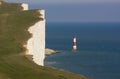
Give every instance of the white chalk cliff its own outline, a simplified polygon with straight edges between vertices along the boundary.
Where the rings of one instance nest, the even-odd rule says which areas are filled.
[[[23,10],[28,10],[28,5],[29,4],[23,3],[21,5],[23,8]]]
[[[32,35],[32,36],[27,42],[27,50],[28,48],[27,53],[29,55],[33,55],[33,61],[37,64],[43,66],[44,66],[45,51],[45,11],[43,10],[38,10],[38,12],[42,15],[40,17],[44,19],[42,20],[41,20],[36,23],[32,26],[30,26],[29,30],[28,28],[29,33],[33,34]],[[27,10],[26,6],[27,7],[25,4],[21,6],[25,7],[24,8],[24,10]]]

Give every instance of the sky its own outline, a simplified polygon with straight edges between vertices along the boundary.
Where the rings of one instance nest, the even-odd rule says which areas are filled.
[[[110,2],[114,3],[112,2],[117,3],[119,2],[120,4],[120,0],[7,0],[5,1],[16,2],[24,2],[37,4],[42,3],[46,4],[47,2],[47,4],[54,3],[69,3],[67,4],[72,3],[112,3]]]
[[[7,0],[5,1],[14,2],[22,2],[20,3],[24,2],[29,4],[30,5],[30,9],[45,9],[46,13],[46,18],[47,22],[120,22],[120,0]]]

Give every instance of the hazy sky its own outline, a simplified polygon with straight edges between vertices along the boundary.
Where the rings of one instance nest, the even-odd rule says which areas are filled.
[[[115,2],[119,3],[118,2],[120,3],[120,0],[7,0],[5,1],[18,2],[24,2],[37,3],[104,3]]]
[[[41,8],[46,10],[46,16],[47,22],[120,22],[120,0],[7,0],[5,1],[16,2],[25,2],[30,4],[30,8],[32,9],[37,8],[37,9],[41,9]]]

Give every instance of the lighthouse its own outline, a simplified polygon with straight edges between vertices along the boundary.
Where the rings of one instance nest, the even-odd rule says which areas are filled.
[[[76,35],[74,35],[73,40],[73,47],[72,51],[76,51],[77,49],[76,39]]]

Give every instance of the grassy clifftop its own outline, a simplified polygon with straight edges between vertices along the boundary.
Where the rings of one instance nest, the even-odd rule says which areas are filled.
[[[22,7],[20,5],[22,4],[16,3],[8,3],[1,1],[0,9],[0,13],[12,13],[18,11],[22,11]]]
[[[0,79],[88,79],[86,78],[81,76],[66,72],[57,70],[56,69],[52,69],[47,67],[43,67],[39,66],[32,62],[27,59],[24,54],[25,49],[23,46],[30,37],[31,36],[28,32],[27,29],[32,25],[38,21],[43,19],[44,18],[39,18],[40,14],[36,11],[38,10],[20,11],[22,10],[20,4],[6,3],[4,3],[0,5]]]

